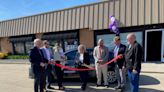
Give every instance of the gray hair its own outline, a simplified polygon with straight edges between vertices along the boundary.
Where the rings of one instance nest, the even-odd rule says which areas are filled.
[[[83,49],[85,53],[86,49],[85,45],[82,44],[78,46],[78,49]]]
[[[102,40],[103,43],[103,39],[100,38],[98,41],[99,44]]]
[[[134,39],[135,41],[136,39],[136,35],[133,33],[129,33],[127,36],[128,39],[129,37]]]
[[[34,46],[37,46],[38,44],[39,41],[40,43],[41,39],[37,39],[39,38],[35,39],[34,40]]]

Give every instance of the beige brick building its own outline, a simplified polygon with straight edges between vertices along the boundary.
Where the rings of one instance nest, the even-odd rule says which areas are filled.
[[[96,44],[97,38],[103,38],[106,46],[108,46],[111,50],[112,46],[113,48],[112,39],[116,35],[109,31],[108,27],[109,23],[109,16],[114,14],[119,23],[119,28],[121,33],[120,36],[122,40],[122,43],[126,44],[126,35],[130,32],[134,32],[137,37],[137,41],[143,46],[144,50],[144,61],[162,61],[164,58],[164,29],[164,0],[108,0],[100,2],[86,5],[84,5],[60,10],[43,13],[35,15],[18,18],[4,21],[0,21],[0,48],[1,52],[4,52],[16,54],[27,54],[29,50],[33,45],[32,43],[33,39],[38,38],[45,39],[49,40],[51,45],[54,45],[55,42],[60,42],[64,50],[67,51],[71,49],[76,49],[78,44],[85,44],[89,48],[93,48]]]

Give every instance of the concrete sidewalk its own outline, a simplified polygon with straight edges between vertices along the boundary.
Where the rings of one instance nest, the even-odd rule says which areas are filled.
[[[148,62],[146,63],[142,63],[142,72],[145,73],[163,73],[164,75],[164,63],[160,62]]]
[[[144,63],[143,61],[142,66],[142,72],[145,73],[155,73],[153,72],[158,73],[164,73],[164,63],[160,62],[150,62]],[[0,59],[0,64],[30,64],[29,59]]]
[[[164,73],[164,63],[160,62],[146,62],[148,63],[143,62],[142,65],[142,71],[140,72],[147,73]],[[0,64],[30,64],[29,59],[0,59]]]
[[[28,60],[0,60],[0,88],[1,92],[33,92],[33,80],[29,79],[28,76],[28,70],[30,65],[29,64]],[[164,63],[143,63],[142,66],[142,70],[140,78],[140,91],[138,92],[164,92]],[[81,82],[80,84],[80,79],[79,82],[64,82],[65,87],[66,85],[67,90],[63,91],[55,90],[50,92],[82,92],[80,88]],[[84,92],[118,92],[113,89],[114,86],[111,83],[110,88],[99,87],[98,89],[95,84],[96,83],[89,83],[88,86],[87,90]],[[129,87],[129,85],[126,85],[127,90],[123,91],[126,92],[130,92]],[[53,86],[57,89],[57,85]]]
[[[159,62],[155,62],[151,63],[149,62],[147,63],[143,63],[142,65],[142,69],[140,79],[140,92],[164,92],[164,63]]]

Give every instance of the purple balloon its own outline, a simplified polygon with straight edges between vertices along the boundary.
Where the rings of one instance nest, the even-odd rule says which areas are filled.
[[[117,23],[114,16],[110,16],[111,23],[109,24],[109,28],[110,30],[118,35],[120,33],[118,28]]]

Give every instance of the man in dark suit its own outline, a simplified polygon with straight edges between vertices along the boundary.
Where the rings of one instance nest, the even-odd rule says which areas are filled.
[[[119,89],[124,87],[126,77],[125,76],[125,67],[123,65],[125,61],[125,59],[124,58],[120,58],[122,59],[117,59],[119,60],[115,61],[115,70],[117,78],[118,86],[115,87],[115,89]],[[122,44],[121,45],[120,38],[121,37],[117,36],[114,38],[115,47],[113,53],[114,53],[114,57],[117,57],[119,55],[124,55],[126,48],[126,46]]]
[[[78,48],[78,52],[75,58],[75,61],[77,65],[77,68],[81,69],[85,69],[89,68],[85,66],[88,65],[86,66],[90,65],[90,59],[88,51],[87,53],[84,45],[79,45]],[[89,75],[88,76],[88,71],[79,71],[80,77],[82,84],[81,89],[84,90],[86,89],[86,86],[88,81]]]
[[[33,69],[34,75],[34,92],[40,92],[44,92],[45,84],[45,66],[47,62],[43,57],[43,54],[40,49],[42,45],[42,41],[39,39],[35,39],[34,42],[34,47],[35,48],[31,49],[30,56],[29,54],[31,64]],[[40,91],[39,90],[40,88]]]
[[[128,46],[125,53],[126,66],[128,70],[128,75],[131,87],[131,92],[138,92],[139,88],[139,77],[141,69],[141,65],[142,57],[143,56],[142,53],[142,48],[140,44],[138,43],[137,43],[135,34],[131,33],[132,34],[128,34],[127,37],[127,41],[129,45]]]

